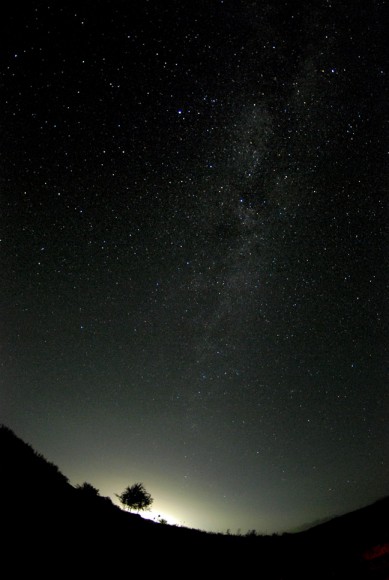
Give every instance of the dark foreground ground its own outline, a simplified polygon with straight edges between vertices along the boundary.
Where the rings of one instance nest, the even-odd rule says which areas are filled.
[[[71,577],[88,579],[93,577],[120,578],[159,576],[177,578],[196,576],[202,578],[238,578],[250,576],[260,579],[325,579],[338,578],[344,580],[364,579],[389,580],[389,498],[383,499],[370,506],[332,520],[302,533],[277,536],[228,536],[155,523],[121,510],[107,498],[91,496],[71,486],[55,465],[51,464],[5,427],[0,427],[0,507],[2,568],[9,571],[5,577],[15,578],[39,575],[43,578]]]

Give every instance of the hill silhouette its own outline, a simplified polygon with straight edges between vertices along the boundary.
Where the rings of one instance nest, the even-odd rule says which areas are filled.
[[[0,430],[0,512],[3,535],[3,566],[11,565],[14,577],[21,573],[39,573],[41,577],[56,577],[65,574],[80,575],[103,574],[114,577],[118,574],[129,576],[145,572],[157,574],[168,573],[170,577],[197,576],[241,576],[255,573],[256,577],[265,579],[324,578],[368,578],[382,580],[389,578],[389,498],[385,498],[372,505],[329,521],[304,532],[279,536],[238,536],[208,533],[186,528],[159,524],[122,510],[109,499],[73,486],[59,469],[15,435],[9,428],[2,426]]]

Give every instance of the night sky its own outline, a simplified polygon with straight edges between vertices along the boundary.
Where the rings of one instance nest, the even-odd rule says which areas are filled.
[[[60,468],[73,484],[87,481],[112,498],[128,485],[141,480],[154,498],[153,515],[162,514],[168,521],[206,530],[280,532],[369,504],[389,492],[388,310],[387,305],[388,206],[387,73],[385,2],[231,0],[32,2],[10,4],[1,19],[0,56],[1,302],[2,306],[0,420]]]

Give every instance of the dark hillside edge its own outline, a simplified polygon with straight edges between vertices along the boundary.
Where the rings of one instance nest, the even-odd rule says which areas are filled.
[[[164,570],[174,577],[186,576],[187,572],[241,575],[255,570],[257,578],[343,578],[370,578],[380,580],[389,577],[386,547],[389,543],[389,498],[383,499],[370,506],[334,519],[304,532],[279,536],[231,536],[154,523],[120,509],[107,498],[85,494],[72,486],[58,468],[36,452],[6,427],[0,427],[0,460],[1,464],[0,497],[0,511],[2,528],[5,533],[4,555],[11,560],[15,575],[20,571],[41,572],[43,577],[56,576],[66,569],[82,570],[90,573],[127,571],[129,575],[143,561],[144,570],[160,573]]]

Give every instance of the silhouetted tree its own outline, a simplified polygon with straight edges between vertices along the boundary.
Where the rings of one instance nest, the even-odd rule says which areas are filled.
[[[89,497],[95,497],[99,495],[99,490],[96,488],[91,484],[87,482],[85,482],[81,485],[77,484],[76,489],[78,490]]]
[[[136,483],[131,486],[129,486],[119,495],[115,494],[123,505],[130,510],[135,508],[138,512],[141,510],[147,510],[153,504],[153,499],[150,494],[146,490],[142,483]]]

